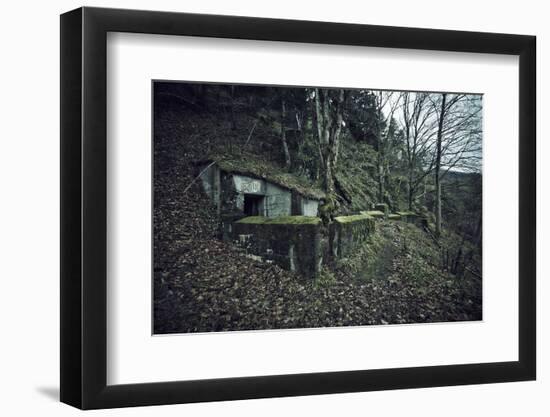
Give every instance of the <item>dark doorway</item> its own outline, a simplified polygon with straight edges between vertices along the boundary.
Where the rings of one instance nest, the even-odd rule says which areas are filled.
[[[260,208],[261,210],[261,204],[263,200],[264,196],[251,194],[244,194],[244,214],[248,216],[258,216],[262,214]]]

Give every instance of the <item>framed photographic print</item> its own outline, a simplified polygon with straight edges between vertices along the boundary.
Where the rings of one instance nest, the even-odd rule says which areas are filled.
[[[258,18],[90,8],[82,8],[61,15],[61,401],[85,409],[531,380],[536,376],[535,257],[535,37],[526,36]]]

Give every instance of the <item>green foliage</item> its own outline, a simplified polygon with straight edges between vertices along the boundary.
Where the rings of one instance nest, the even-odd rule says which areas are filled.
[[[378,132],[379,122],[375,102],[375,96],[369,90],[356,90],[351,93],[350,102],[351,104],[348,112],[349,128],[350,133],[356,142],[363,142],[375,146],[376,144],[376,136]]]
[[[318,277],[314,281],[314,286],[321,289],[326,288],[333,286],[338,282],[334,274],[335,273],[325,266],[324,266],[319,273]]]
[[[372,205],[376,201],[377,185],[375,178],[376,160],[376,152],[372,146],[365,142],[360,142],[349,136],[345,136],[342,141],[341,148],[336,176],[337,185],[350,201],[344,201],[342,211],[346,210],[355,211],[364,210]]]
[[[320,205],[319,210],[319,215],[324,225],[327,225],[332,222],[334,216],[338,209],[338,203],[334,195],[327,195],[325,199],[323,204]]]

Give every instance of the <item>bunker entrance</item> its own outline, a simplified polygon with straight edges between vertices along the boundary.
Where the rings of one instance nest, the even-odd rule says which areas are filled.
[[[244,214],[247,216],[256,216],[263,215],[262,209],[263,205],[264,196],[260,195],[250,194],[244,194]]]

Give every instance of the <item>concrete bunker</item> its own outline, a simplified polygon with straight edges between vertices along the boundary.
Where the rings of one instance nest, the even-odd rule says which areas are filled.
[[[284,216],[272,218],[263,216],[249,216],[241,219],[233,223],[231,238],[234,243],[246,250],[247,255],[267,263],[273,263],[285,269],[293,271],[306,278],[314,278],[320,271],[323,264],[323,247],[320,229],[321,220],[317,217],[303,216]]]
[[[246,216],[259,216],[262,211],[263,211],[264,203],[265,196],[250,194],[244,194],[244,206],[243,211]]]
[[[423,217],[413,212],[400,212],[391,215],[386,204],[375,205],[374,210],[361,211],[357,214],[336,217],[327,229],[322,223],[319,217],[319,208],[326,195],[314,186],[301,184],[291,173],[277,173],[261,167],[220,160],[214,161],[210,160],[199,163],[199,175],[204,191],[216,207],[223,229],[223,239],[230,241],[243,249],[247,255],[262,262],[273,263],[308,278],[316,277],[320,272],[324,264],[329,264],[336,260],[352,256],[355,251],[364,244],[375,229],[376,221],[391,220],[400,220],[423,226],[426,222]]]
[[[331,249],[333,258],[337,259],[347,257],[353,254],[354,251],[364,243],[375,229],[375,217],[366,213],[361,214],[336,217],[334,222],[331,225]]]
[[[204,191],[211,199],[224,223],[232,223],[240,217],[253,216],[277,217],[284,216],[317,216],[320,205],[325,196],[323,192],[310,185],[306,186],[299,184],[293,176],[285,173],[270,175],[263,172],[261,168],[239,167],[225,161],[199,163],[200,177]]]

